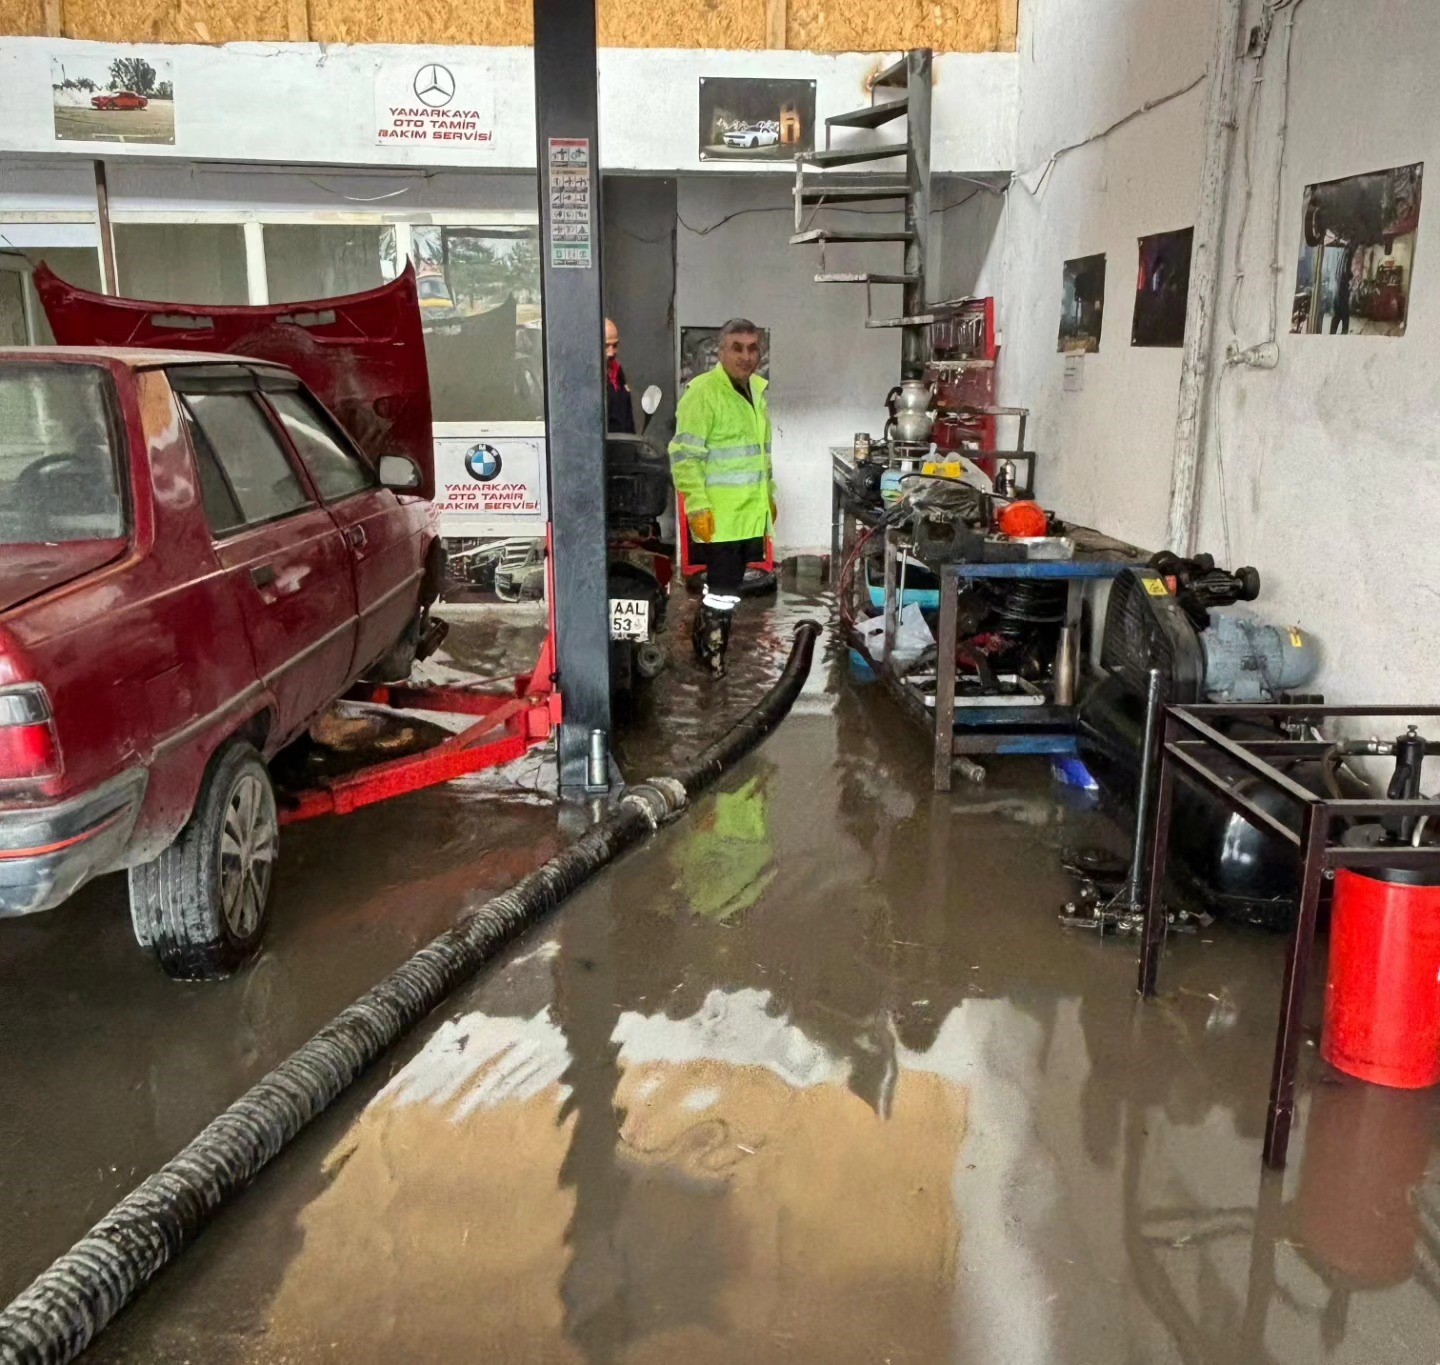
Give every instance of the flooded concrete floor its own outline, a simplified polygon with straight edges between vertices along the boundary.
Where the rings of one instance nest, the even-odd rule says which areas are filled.
[[[996,763],[985,787],[930,794],[927,749],[876,689],[853,685],[842,657],[824,658],[786,724],[685,818],[613,865],[447,1006],[287,1153],[94,1346],[87,1360],[172,1362],[460,1361],[1378,1362],[1440,1359],[1440,1176],[1436,1098],[1341,1082],[1310,1056],[1289,1171],[1262,1181],[1258,1162],[1283,945],[1224,925],[1171,943],[1156,1004],[1133,998],[1135,945],[1059,928],[1055,912],[1073,889],[1056,862],[1060,847],[1115,839],[1103,818],[1058,797],[1037,762]],[[453,788],[295,834],[282,865],[285,914],[258,969],[219,987],[179,987],[138,969],[106,918],[105,890],[17,952],[2,925],[7,1103],[0,1115],[0,1255],[13,1288],[274,1060],[417,942],[558,845],[555,810],[515,780],[496,800]],[[723,730],[773,675],[794,619],[817,605],[797,593],[741,622],[736,674],[719,688],[680,668],[665,676],[620,756],[635,777]]]

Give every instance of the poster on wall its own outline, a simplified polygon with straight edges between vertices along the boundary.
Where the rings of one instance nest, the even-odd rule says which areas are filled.
[[[538,437],[490,436],[479,439],[441,436],[435,440],[437,496],[436,501],[441,537],[476,536],[489,531],[504,534],[508,525],[516,523],[542,524],[547,516],[543,440]]]
[[[495,142],[495,110],[493,76],[485,65],[448,58],[443,62],[420,59],[383,61],[376,73],[374,87],[375,143],[380,146],[413,145],[491,150]]]
[[[1302,237],[1292,309],[1292,333],[1397,336],[1405,334],[1420,208],[1423,162],[1307,186],[1302,204]]]
[[[1099,351],[1102,330],[1106,261],[1104,253],[1065,261],[1063,269],[1062,311],[1057,349],[1061,353],[1094,353]]]
[[[720,325],[710,326],[686,326],[681,328],[680,342],[679,377],[682,390],[697,375],[713,368],[718,364]],[[768,381],[770,377],[770,338],[768,328],[761,327],[759,331],[761,359],[757,372]]]
[[[1132,347],[1182,347],[1184,340],[1194,227],[1149,235],[1139,239],[1139,263],[1132,333]]]
[[[52,110],[56,140],[134,144],[173,145],[175,141],[174,67],[170,59],[148,55],[105,56],[51,58]]]
[[[704,161],[736,160],[749,161],[790,161],[799,153],[814,150],[815,81],[701,77],[699,84],[699,158]]]

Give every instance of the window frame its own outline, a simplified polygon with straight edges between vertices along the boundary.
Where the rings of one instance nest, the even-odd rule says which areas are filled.
[[[196,434],[209,446],[217,468],[238,510],[244,517],[244,507],[227,468],[187,399],[191,396],[234,395],[247,397],[269,432],[306,501],[299,506],[264,518],[243,520],[239,525],[220,531],[211,526],[200,499],[213,544],[221,544],[245,533],[317,510],[324,510],[326,505],[290,446],[287,435],[278,425],[275,415],[263,398],[261,378],[255,371],[241,366],[197,365],[170,367],[167,372],[190,447],[199,491],[200,455],[196,447]]]

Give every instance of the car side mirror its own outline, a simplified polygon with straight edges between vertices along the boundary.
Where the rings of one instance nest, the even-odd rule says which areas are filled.
[[[663,397],[661,389],[657,386],[652,384],[643,391],[640,401],[640,406],[645,414],[652,415],[658,410]]]
[[[422,487],[422,474],[417,464],[407,456],[388,454],[381,456],[378,465],[378,475],[382,485],[394,491],[413,491]]]

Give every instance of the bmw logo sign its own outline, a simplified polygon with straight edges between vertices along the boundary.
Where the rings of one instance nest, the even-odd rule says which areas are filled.
[[[502,466],[502,459],[499,451],[491,445],[480,443],[470,448],[465,457],[465,467],[471,477],[482,482],[488,482],[499,476]]]

